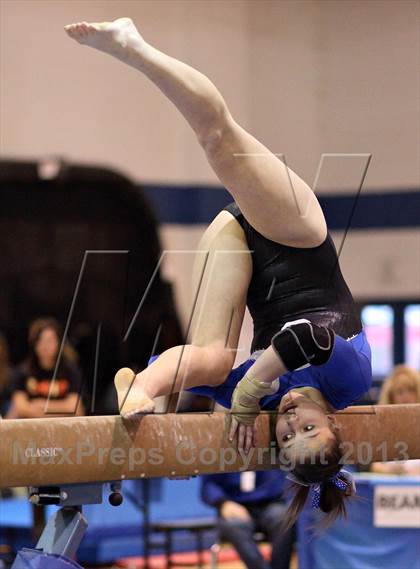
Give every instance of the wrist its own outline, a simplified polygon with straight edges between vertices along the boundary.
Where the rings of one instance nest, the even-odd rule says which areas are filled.
[[[265,382],[255,378],[251,376],[245,375],[239,383],[240,383],[243,389],[244,393],[259,400],[264,396],[274,394],[278,390],[279,382],[278,378],[272,382]]]

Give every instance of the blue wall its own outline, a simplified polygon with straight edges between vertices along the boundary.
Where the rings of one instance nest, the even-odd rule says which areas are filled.
[[[420,227],[420,192],[415,189],[401,189],[397,191],[338,195],[323,195],[318,197],[324,211],[330,230],[363,229],[373,228],[378,229]],[[224,188],[213,186],[180,186],[146,185],[140,187],[153,206],[159,221],[163,223],[176,224],[207,224],[215,217],[220,210],[233,200],[230,195]]]

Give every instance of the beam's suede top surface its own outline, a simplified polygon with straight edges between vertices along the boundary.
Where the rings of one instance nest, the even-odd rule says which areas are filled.
[[[269,417],[264,413],[257,419],[258,446],[247,455],[237,452],[235,445],[227,440],[226,423],[230,414],[217,412],[212,414],[198,413],[147,415],[126,422],[119,416],[71,417],[13,420],[0,420],[0,487],[98,482],[134,478],[167,476],[182,477],[206,473],[230,472],[241,470],[259,470],[279,467],[277,449],[270,439]],[[336,414],[342,438],[345,463],[420,458],[420,404],[410,405],[368,406],[352,407]]]

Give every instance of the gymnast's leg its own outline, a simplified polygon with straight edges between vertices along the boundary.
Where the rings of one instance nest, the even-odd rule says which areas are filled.
[[[143,39],[129,18],[122,18],[110,23],[90,24],[85,22],[64,27],[69,36],[80,42],[110,54],[146,75],[175,105],[193,129],[214,171],[224,186],[230,191],[249,223],[265,237],[283,244],[299,247],[313,247],[323,242],[326,235],[326,226],[323,214],[315,195],[307,184],[264,146],[235,122],[222,96],[210,80],[197,70],[159,51]]]
[[[120,409],[126,415],[154,411],[153,398],[201,385],[216,385],[222,383],[232,368],[235,358],[245,307],[247,291],[252,272],[251,257],[243,230],[234,217],[226,211],[222,211],[210,225],[204,234],[197,252],[193,278],[194,286],[191,311],[193,316],[189,332],[189,343],[169,349],[163,353],[147,368],[134,378],[133,372],[127,368],[120,369],[115,379]]]

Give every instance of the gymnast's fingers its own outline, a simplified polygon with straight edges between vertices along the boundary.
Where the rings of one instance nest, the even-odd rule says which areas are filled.
[[[246,426],[245,445],[245,452],[248,453],[253,445],[253,438],[254,440],[253,433],[254,429],[253,425],[248,425]]]
[[[244,424],[239,424],[238,435],[238,450],[244,450],[245,435],[245,431],[246,427]]]
[[[229,441],[232,442],[236,433],[238,427],[238,423],[235,417],[231,416],[231,422],[229,434]]]
[[[253,428],[253,446],[256,447],[257,445],[257,429],[254,423]]]

